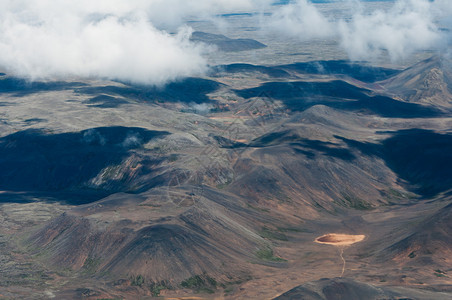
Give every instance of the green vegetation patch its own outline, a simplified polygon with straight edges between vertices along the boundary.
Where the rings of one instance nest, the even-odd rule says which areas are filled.
[[[275,257],[272,249],[270,248],[265,248],[257,251],[256,254],[257,257],[262,260],[274,262],[285,262],[288,261],[284,259],[279,257]]]
[[[390,188],[386,190],[381,190],[380,193],[382,196],[386,201],[382,201],[384,206],[385,205],[396,205],[401,203],[402,202],[406,202],[414,199],[418,197],[416,196],[418,195],[404,191],[393,189],[395,188]]]
[[[131,279],[131,284],[132,286],[136,286],[140,287],[144,284],[145,280],[144,276],[140,275],[135,275],[137,276],[133,276],[129,279]]]
[[[226,182],[218,184],[216,187],[219,189],[224,189],[229,186],[232,182],[231,178],[230,180],[229,178]]]
[[[247,204],[247,207],[257,211],[264,212],[270,212],[270,209],[266,208],[261,208],[256,206],[250,205],[252,204]]]
[[[173,288],[166,282],[164,281],[160,281],[162,282],[155,283],[151,283],[149,287],[151,292],[152,296],[155,297],[159,296],[162,290],[169,290]]]
[[[96,258],[88,257],[85,261],[83,266],[82,268],[85,273],[90,274],[94,274],[96,271],[101,262],[102,261],[98,258]]]
[[[234,291],[236,288],[238,286],[253,279],[254,278],[250,275],[246,275],[246,276],[232,280],[234,279],[230,276],[227,277],[232,281],[221,283],[218,285],[222,288],[223,288],[224,295],[227,296],[234,292]]]
[[[437,269],[436,271],[435,269],[434,275],[438,277],[449,277],[445,274],[447,273],[439,269]]]
[[[349,194],[342,194],[342,198],[335,201],[338,204],[342,206],[353,208],[359,210],[369,210],[373,209],[372,205],[361,199],[357,197],[348,195]]]
[[[142,275],[138,274],[130,277],[131,285],[132,286],[136,286],[145,288],[149,288],[150,291],[153,297],[155,297],[159,296],[162,290],[173,289],[171,285],[164,281],[158,282],[153,282],[149,283],[149,280],[146,284],[146,278]]]
[[[213,278],[207,275],[207,274],[204,274],[200,275],[196,275],[189,278],[181,282],[181,286],[185,288],[191,289],[198,293],[206,293],[210,294],[214,293],[217,288],[217,281]]]
[[[303,232],[310,232],[305,229],[303,229],[292,227],[277,227],[278,231],[283,232],[292,232],[296,233]]]
[[[259,233],[260,236],[267,239],[276,240],[286,241],[288,240],[287,236],[283,233],[272,230],[271,229],[267,227],[263,227],[261,231]]]
[[[169,163],[170,162],[174,162],[178,160],[179,159],[179,155],[177,154],[170,154],[168,158]]]

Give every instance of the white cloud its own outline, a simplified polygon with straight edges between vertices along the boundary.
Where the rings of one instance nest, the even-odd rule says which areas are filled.
[[[207,61],[202,57],[207,48],[189,42],[191,28],[184,26],[180,27],[174,35],[155,27],[165,25],[178,26],[183,23],[183,18],[192,15],[213,15],[222,11],[249,10],[257,5],[258,0],[199,0],[195,1],[175,0],[39,0],[1,0],[0,5],[0,66],[8,72],[33,80],[68,76],[99,77],[131,81],[136,83],[160,85],[180,77],[199,75],[207,69]]]
[[[148,14],[155,24],[162,26],[168,26],[173,27],[176,25],[180,24],[180,20],[188,17],[202,19],[214,20],[217,14],[221,14],[235,12],[250,12],[261,11],[269,6],[272,2],[272,0],[196,0],[192,1],[182,0],[151,0],[148,9]]]
[[[106,140],[97,130],[93,129],[88,129],[90,130],[85,131],[82,138],[82,141],[88,144],[98,144],[103,146],[105,145],[107,141]]]
[[[270,26],[289,37],[296,37],[301,40],[330,37],[336,38],[352,60],[372,59],[381,54],[382,51],[386,51],[392,60],[404,58],[416,51],[437,48],[444,37],[435,23],[438,19],[449,20],[452,13],[452,7],[449,0],[438,0],[434,1],[424,0],[398,0],[387,10],[364,11],[361,1],[344,0],[343,5],[350,6],[351,18],[329,19],[318,10],[317,6],[305,0],[298,0],[289,5],[281,7],[278,11],[273,14]]]
[[[330,36],[334,33],[332,23],[323,15],[318,11],[316,7],[306,0],[298,0],[296,3],[288,5],[282,7],[272,15],[269,25],[270,28],[301,40],[307,40],[315,38],[321,38]]]
[[[195,113],[202,114],[206,114],[210,112],[214,107],[212,104],[208,103],[199,103],[201,104],[195,103],[190,103],[190,107]]]
[[[354,15],[350,22],[340,21],[338,28],[342,47],[344,48],[352,59],[367,59],[375,57],[383,50],[386,50],[393,61],[407,56],[418,50],[429,49],[438,43],[440,39],[440,34],[434,22],[432,11],[432,3],[426,0],[399,0],[388,11],[378,10],[368,14],[359,13]]]
[[[182,24],[191,18],[215,20],[217,13],[269,11],[271,0],[95,0],[0,0],[0,68],[12,74],[34,80],[39,79],[63,78],[69,76],[98,77],[158,85],[183,77],[200,75],[208,68],[204,55],[210,48],[190,43],[189,38],[192,29]],[[352,59],[370,59],[383,49],[387,50],[392,59],[398,59],[414,51],[429,48],[440,40],[441,34],[433,21],[440,18],[446,23],[451,21],[452,7],[449,0],[398,0],[389,11],[375,11],[370,13],[356,12],[350,20],[332,20],[320,12],[315,5],[306,0],[297,0],[293,4],[271,8],[274,12],[270,19],[269,26],[291,38],[306,40],[318,38],[337,38]],[[348,0],[343,2],[352,4],[353,0]],[[163,29],[170,30],[171,34]]]
[[[139,147],[143,143],[142,140],[138,134],[128,133],[128,134],[124,140],[121,144],[122,147],[127,148]]]

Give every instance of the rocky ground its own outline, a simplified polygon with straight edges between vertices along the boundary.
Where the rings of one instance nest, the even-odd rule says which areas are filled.
[[[300,291],[317,299],[328,299],[346,289],[345,300],[353,290],[379,296],[421,299],[447,299],[451,292],[451,180],[452,126],[450,88],[452,83],[447,61],[434,57],[404,71],[331,61],[274,66],[238,64],[220,66],[207,77],[186,79],[161,89],[108,81],[39,82],[29,83],[7,75],[1,76],[0,205],[0,295],[5,298],[70,298],[107,299],[163,296],[170,297],[267,298],[295,299]],[[329,233],[366,236],[361,242],[342,248],[316,243],[314,239]]]

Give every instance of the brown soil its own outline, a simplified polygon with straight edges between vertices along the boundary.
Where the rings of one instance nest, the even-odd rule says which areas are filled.
[[[319,237],[315,239],[315,242],[323,244],[327,244],[337,246],[345,246],[353,244],[362,241],[367,236],[363,235],[357,235],[339,234],[331,233]]]

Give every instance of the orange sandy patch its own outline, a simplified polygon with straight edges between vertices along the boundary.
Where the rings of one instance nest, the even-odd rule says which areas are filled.
[[[245,139],[234,139],[235,142],[243,143],[247,143],[249,141]]]
[[[207,298],[193,297],[178,297],[174,298],[165,298],[168,300],[204,300]]]
[[[333,245],[336,246],[345,246],[353,244],[361,241],[365,239],[366,235],[357,235],[339,234],[331,233],[319,237],[315,239],[316,243]]]

